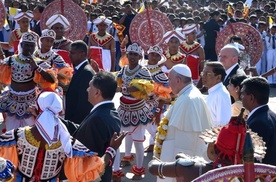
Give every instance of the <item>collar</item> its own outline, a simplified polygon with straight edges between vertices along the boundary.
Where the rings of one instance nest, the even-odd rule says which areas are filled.
[[[193,85],[191,84],[189,84],[186,86],[181,90],[180,91],[178,94],[178,96],[179,96],[186,93],[187,91],[191,89]]]
[[[251,117],[249,116],[252,116],[254,113],[255,112],[260,108],[265,107],[263,106],[267,106],[267,104],[263,105],[262,105],[255,108],[250,112],[247,118],[247,119]]]
[[[224,86],[222,82],[220,82],[218,83],[212,87],[208,89],[208,93],[210,93],[214,91],[220,87]]]
[[[113,102],[112,100],[106,100],[108,101],[103,101],[98,103],[91,109],[90,113],[96,109],[98,107],[104,104],[114,103]]]
[[[226,75],[224,81],[227,77],[236,66],[238,66],[238,63],[235,64],[228,69],[226,71]]]
[[[74,69],[78,70],[81,66],[87,62],[89,61],[86,59],[84,61],[77,65]]]

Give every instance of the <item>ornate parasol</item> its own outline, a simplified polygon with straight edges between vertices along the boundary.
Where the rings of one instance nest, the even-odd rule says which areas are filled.
[[[6,12],[5,7],[2,1],[0,1],[0,30],[4,25],[5,24]]]
[[[41,30],[48,28],[46,26],[46,21],[53,15],[57,14],[61,14],[67,18],[71,25],[69,30],[65,32],[65,36],[71,40],[83,40],[86,34],[87,26],[87,18],[84,12],[79,5],[78,5],[70,0],[55,0],[46,7],[41,16],[40,22]]]
[[[142,12],[137,14],[134,18],[131,23],[129,33],[130,31],[130,38],[132,42],[136,42],[146,51],[148,50],[150,46],[157,45],[161,46],[165,51],[166,47],[166,43],[165,45],[162,40],[165,33],[173,29],[172,25],[170,21],[165,14],[164,14],[159,11],[146,9],[146,10]]]
[[[260,59],[262,54],[263,48],[263,42],[260,33],[253,27],[249,25],[244,23],[239,22],[237,23],[232,23],[228,25],[220,32],[218,34],[216,41],[216,51],[218,55],[222,47],[229,43],[230,43],[230,38],[234,35],[240,36],[243,42],[243,46],[245,47],[245,51],[250,57],[250,61],[252,66],[256,64]]]

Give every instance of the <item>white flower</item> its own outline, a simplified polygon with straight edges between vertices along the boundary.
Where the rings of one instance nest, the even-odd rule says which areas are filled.
[[[168,129],[168,125],[163,125],[162,128],[163,130],[167,130]]]
[[[159,137],[160,140],[165,140],[165,137],[167,137],[160,134]]]

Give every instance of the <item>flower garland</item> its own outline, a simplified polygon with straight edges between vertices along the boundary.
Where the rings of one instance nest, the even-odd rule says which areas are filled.
[[[157,133],[155,138],[154,153],[153,151],[154,157],[155,157],[159,159],[160,159],[160,157],[162,150],[162,146],[167,134],[169,120],[165,117],[163,117],[158,127],[157,128]],[[171,106],[175,103],[176,99],[175,100],[171,102]],[[169,111],[168,109],[167,112]]]

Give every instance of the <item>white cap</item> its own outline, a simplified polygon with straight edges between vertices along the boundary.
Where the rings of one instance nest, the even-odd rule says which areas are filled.
[[[33,14],[32,13],[24,12],[20,12],[22,13],[18,13],[18,14],[14,16],[14,20],[17,21],[21,20],[22,18],[26,18],[30,21],[33,17]]]
[[[37,37],[34,33],[30,32],[27,32],[23,34],[20,40],[20,42],[26,42],[37,43]]]
[[[187,24],[186,26],[185,24],[182,30],[182,32],[184,35],[189,34],[195,30],[197,31],[198,28],[196,24]]]
[[[174,70],[175,72],[183,76],[191,78],[192,76],[190,68],[186,65],[184,64],[178,64],[174,66],[173,66],[170,71]]]
[[[58,23],[62,24],[64,27],[64,29],[65,31],[69,29],[70,28],[70,24],[67,18],[60,14],[57,14],[52,16],[47,20],[46,25],[50,30],[52,27],[52,26]]]
[[[93,21],[93,22],[96,26],[97,25],[101,23],[105,23],[106,25],[110,25],[112,22],[112,20],[110,20],[104,16],[100,16]]]
[[[185,39],[183,34],[178,31],[174,30],[166,32],[163,36],[163,39],[165,43],[168,43],[170,39],[174,37],[178,39],[180,43],[184,41]]]

